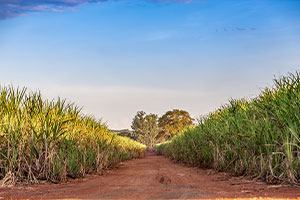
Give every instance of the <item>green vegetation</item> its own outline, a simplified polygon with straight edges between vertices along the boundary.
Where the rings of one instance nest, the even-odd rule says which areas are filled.
[[[183,110],[182,110],[175,109],[171,111],[167,111],[163,116],[159,118],[158,124],[160,128],[160,132],[159,137],[160,141],[164,141],[170,139],[176,135],[180,132],[193,125],[193,120],[190,116],[188,112]]]
[[[131,128],[133,129],[133,132],[127,136],[140,142],[144,144],[149,148],[153,148],[155,144],[160,141],[161,142],[170,139],[176,135],[183,130],[190,127],[193,123],[193,119],[190,117],[189,113],[183,110],[174,109],[174,110],[166,112],[163,116],[159,118],[156,114],[147,114],[143,111],[138,111],[133,120]]]
[[[0,184],[14,184],[20,182],[31,182],[36,183],[40,180],[44,180],[56,182],[64,181],[69,177],[81,177],[88,173],[97,172],[123,160],[140,157],[144,156],[145,146],[128,138],[119,136],[109,131],[105,125],[101,121],[97,121],[91,117],[82,115],[76,106],[60,99],[51,101],[43,100],[40,93],[27,92],[26,88],[22,89],[15,89],[12,87],[1,87],[0,93]]]
[[[127,137],[131,139],[135,140],[135,138],[133,132],[133,131],[126,129],[122,129],[124,130],[109,130],[114,133],[115,133],[120,136]]]
[[[238,100],[230,100],[228,104],[200,119],[197,127],[189,129],[176,136],[169,142],[160,144],[156,146],[156,151],[175,160],[194,165],[209,166],[217,170],[231,172],[237,175],[246,175],[274,183],[284,182],[294,184],[300,184],[300,76],[299,72],[275,79],[273,88],[266,88],[258,97],[251,100],[242,99]]]
[[[146,113],[142,111],[139,111],[134,118],[132,124],[131,128],[134,130],[134,135],[136,140],[146,145],[147,147],[152,148],[156,143],[157,138],[159,131],[158,122],[157,124],[158,118],[158,116],[154,114],[150,114],[146,115]]]

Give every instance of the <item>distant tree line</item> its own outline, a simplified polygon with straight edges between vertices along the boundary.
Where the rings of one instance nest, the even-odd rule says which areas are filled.
[[[143,111],[138,111],[133,119],[131,127],[133,131],[130,136],[132,138],[146,145],[151,148],[157,143],[169,140],[183,130],[193,125],[193,119],[187,111],[176,109],[166,112],[163,116],[159,117],[155,114],[147,114]]]
[[[134,132],[128,129],[117,130],[113,130],[111,129],[110,131],[115,133],[120,136],[127,137],[135,140],[135,138],[133,133]]]

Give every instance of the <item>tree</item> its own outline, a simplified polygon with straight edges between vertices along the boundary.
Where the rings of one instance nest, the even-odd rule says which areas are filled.
[[[134,130],[134,133],[136,140],[142,143],[151,148],[154,146],[157,140],[157,137],[159,133],[158,120],[158,116],[154,114],[150,114],[146,115],[146,113],[142,111],[139,111],[134,118],[132,124],[131,128]]]
[[[176,109],[175,109],[171,111],[167,111],[163,116],[159,118],[158,123],[159,126],[161,130],[159,134],[159,138],[162,142],[163,141],[170,139],[177,134],[183,130],[193,125],[193,119],[187,111]]]
[[[134,133],[134,139],[137,140],[138,140],[139,135],[143,135],[143,134],[145,131],[145,117],[146,113],[143,111],[138,111],[133,120],[131,127],[133,129]]]

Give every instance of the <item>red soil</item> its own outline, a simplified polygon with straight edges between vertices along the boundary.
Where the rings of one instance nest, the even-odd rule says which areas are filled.
[[[300,188],[277,185],[270,185],[260,182],[250,181],[244,178],[230,176],[224,173],[216,173],[211,170],[188,167],[173,163],[169,159],[153,154],[149,154],[143,159],[131,160],[120,164],[113,169],[107,171],[102,175],[90,175],[83,179],[72,180],[68,183],[58,184],[52,184],[46,183],[37,185],[33,185],[6,187],[0,187],[0,199],[204,199],[227,198],[282,198],[286,199],[289,198],[300,199]]]

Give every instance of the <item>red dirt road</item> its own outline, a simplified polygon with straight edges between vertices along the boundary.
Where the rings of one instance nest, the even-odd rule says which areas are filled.
[[[172,162],[168,159],[154,154],[148,154],[144,159],[132,160],[120,164],[115,168],[104,173],[104,175],[95,175],[89,176],[84,179],[71,180],[71,182],[62,184],[45,184],[24,186],[4,187],[0,188],[0,199],[204,199],[227,198],[256,198],[260,197],[269,198],[300,198],[300,188],[274,185],[268,185],[264,183],[249,181],[245,179],[236,177],[232,177],[223,173],[214,173],[213,171],[179,165]]]

